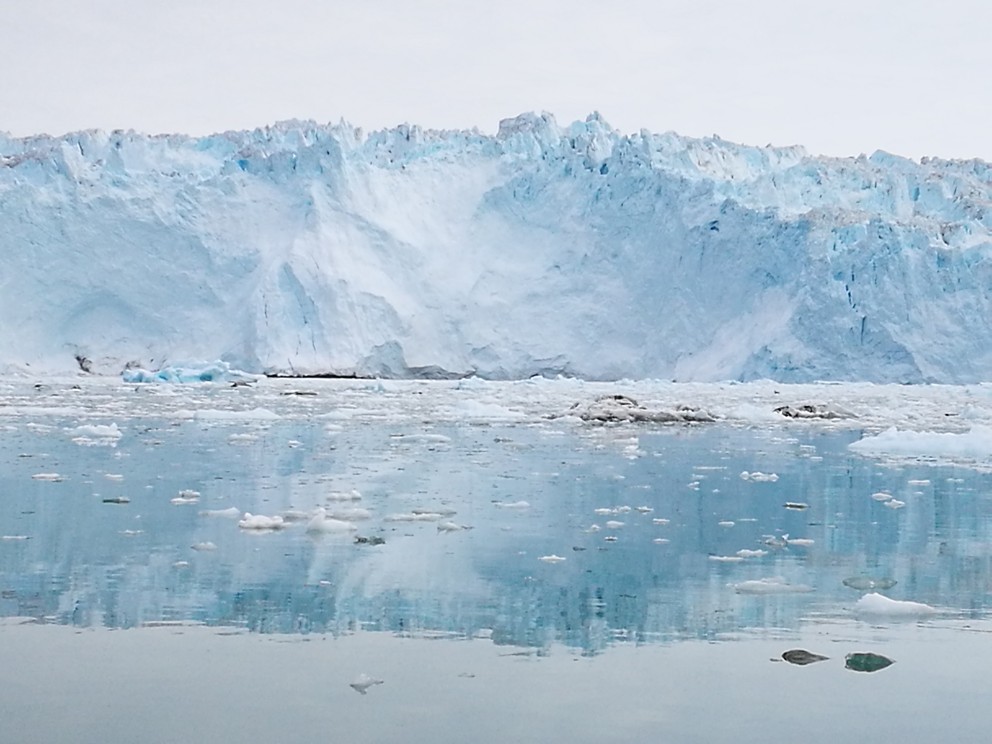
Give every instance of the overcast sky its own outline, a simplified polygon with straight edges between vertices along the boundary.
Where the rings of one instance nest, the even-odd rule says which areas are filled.
[[[472,128],[494,133],[500,119],[530,110],[548,110],[563,124],[597,110],[622,132],[673,130],[693,137],[713,134],[747,144],[804,144],[811,152],[850,156],[882,149],[909,156],[992,157],[992,0],[628,0],[618,3],[553,0],[508,0],[486,3],[463,0],[268,0],[0,0],[0,129],[18,135],[98,127],[198,134],[260,126],[289,118],[350,122],[373,130],[406,122],[437,128]]]

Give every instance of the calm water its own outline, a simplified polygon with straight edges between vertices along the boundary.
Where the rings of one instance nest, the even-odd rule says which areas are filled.
[[[578,741],[755,742],[769,739],[986,742],[992,715],[984,700],[991,643],[992,476],[964,468],[880,465],[846,450],[859,433],[803,427],[595,427],[559,421],[495,424],[301,418],[119,418],[122,436],[80,443],[80,420],[55,413],[7,419],[0,443],[0,682],[3,690],[0,741],[58,742],[385,741]],[[239,529],[237,518],[202,514],[228,508],[268,515],[316,508],[368,510],[355,533],[312,535],[302,522],[261,534]],[[843,585],[853,575],[894,580],[887,596],[931,604],[939,613],[923,621],[859,617],[854,606],[863,593]],[[872,651],[897,662],[873,674],[845,670],[845,654]],[[772,661],[794,647],[831,657],[805,667]],[[783,589],[756,596],[745,582],[775,577]],[[416,510],[452,511],[440,521],[395,520]],[[361,695],[349,686],[361,673],[382,681]],[[895,510],[870,496],[882,490],[906,504]],[[329,493],[359,490],[355,502],[328,502]],[[171,504],[182,489],[200,492],[197,503]],[[742,471],[775,474],[778,480],[742,479]],[[355,537],[382,538],[383,544],[356,544]],[[472,529],[442,531],[443,521]]]

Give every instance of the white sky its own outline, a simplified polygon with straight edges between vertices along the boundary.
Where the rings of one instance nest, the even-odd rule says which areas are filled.
[[[598,109],[613,126],[627,133],[643,128],[699,136],[713,134],[747,144],[803,144],[814,153],[850,155],[882,149],[909,156],[992,157],[992,0],[629,0],[619,3],[594,3],[583,0],[507,0],[490,3],[453,0],[269,0],[0,0],[0,129],[18,135],[98,127],[198,134],[255,127],[290,118],[349,122],[372,130],[407,122],[438,128],[471,128],[493,133],[500,119],[530,110],[549,110],[564,124]]]

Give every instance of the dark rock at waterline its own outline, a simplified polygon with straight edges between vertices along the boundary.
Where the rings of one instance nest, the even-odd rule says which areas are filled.
[[[846,578],[842,582],[844,585],[856,590],[863,591],[883,591],[889,589],[897,584],[896,580],[885,577],[855,576]]]
[[[827,660],[829,657],[817,654],[801,649],[793,649],[782,653],[783,660],[796,665],[808,665],[820,661]]]
[[[873,672],[878,671],[892,665],[894,661],[884,656],[868,652],[869,653],[853,653],[846,656],[845,663],[845,667],[853,671],[862,672]]]

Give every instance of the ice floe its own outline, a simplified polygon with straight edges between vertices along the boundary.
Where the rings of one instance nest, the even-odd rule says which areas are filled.
[[[238,525],[241,529],[259,531],[273,531],[282,529],[286,527],[286,523],[281,516],[277,516],[255,515],[249,512],[245,512]]]
[[[973,425],[968,432],[955,433],[945,432],[904,430],[893,426],[878,434],[865,436],[860,440],[852,443],[848,446],[852,451],[871,456],[889,456],[957,460],[985,461],[992,460],[992,426],[984,425]]]
[[[374,686],[384,684],[384,680],[374,678],[367,674],[362,673],[351,682],[349,686],[361,694],[366,695],[368,690]]]
[[[228,363],[221,361],[213,362],[186,362],[165,366],[157,370],[148,370],[138,367],[126,368],[122,374],[123,381],[129,383],[173,383],[177,384],[201,382],[250,382],[258,380],[257,376],[234,369]]]
[[[321,507],[315,510],[315,513],[308,523],[306,529],[307,533],[337,533],[357,531],[357,526],[349,521],[334,518],[328,515],[327,511]]]
[[[207,517],[234,518],[238,518],[241,517],[241,512],[236,506],[223,509],[213,509],[203,510],[199,512],[199,515]]]
[[[759,579],[740,582],[733,585],[735,592],[741,594],[767,595],[774,594],[785,594],[808,593],[813,591],[812,587],[804,584],[793,584],[780,577],[769,577]]]
[[[903,617],[914,618],[931,616],[937,614],[937,609],[929,605],[912,601],[898,600],[891,599],[875,592],[864,595],[855,605],[855,610],[859,615],[892,617],[896,618]]]

